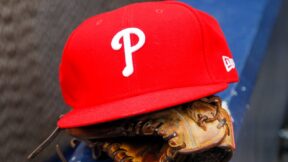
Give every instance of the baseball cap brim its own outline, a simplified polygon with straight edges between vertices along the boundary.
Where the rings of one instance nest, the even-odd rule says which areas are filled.
[[[63,116],[62,116],[58,122],[58,126],[61,128],[68,128],[85,126],[107,122],[115,120],[134,116],[147,113],[153,112],[167,108],[191,101],[220,92],[228,87],[228,83],[220,83],[218,84],[178,88],[152,92],[112,102],[105,104],[98,105],[94,107],[84,108],[78,109],[74,109]]]

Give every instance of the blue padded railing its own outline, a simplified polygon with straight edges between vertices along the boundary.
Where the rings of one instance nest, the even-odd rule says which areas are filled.
[[[235,62],[240,78],[240,82],[235,84],[230,85],[230,88],[218,94],[227,104],[234,119],[235,135],[237,140],[238,136],[244,117],[246,110],[250,108],[249,100],[256,82],[258,72],[262,62],[270,35],[280,8],[281,0],[243,0],[239,1],[233,0],[220,0],[222,1],[206,0],[197,1],[195,0],[183,0],[183,2],[187,3],[214,16],[219,22],[222,28],[234,57]]]

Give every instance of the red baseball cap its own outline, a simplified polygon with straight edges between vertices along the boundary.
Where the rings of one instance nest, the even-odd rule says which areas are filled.
[[[133,4],[89,18],[73,31],[65,46],[60,67],[60,83],[64,100],[73,109],[58,120],[58,127],[67,128],[91,125],[156,111],[214,94],[227,88],[229,83],[239,81],[232,56],[220,27],[216,20],[207,14],[181,2],[173,1],[163,1],[161,2],[146,2]]]

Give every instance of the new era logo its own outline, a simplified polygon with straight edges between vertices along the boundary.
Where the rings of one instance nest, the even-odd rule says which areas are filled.
[[[222,56],[223,62],[227,72],[229,72],[233,69],[235,68],[235,64],[233,59],[226,56]]]

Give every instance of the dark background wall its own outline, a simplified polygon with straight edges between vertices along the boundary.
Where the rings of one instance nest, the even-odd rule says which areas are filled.
[[[69,109],[63,102],[59,89],[58,82],[58,66],[61,56],[62,49],[69,33],[80,23],[89,16],[118,7],[138,0],[87,0],[83,1],[71,0],[63,0],[59,1],[53,0],[31,0],[27,1],[15,0],[0,0],[0,161],[9,162],[25,161],[25,156],[37,146],[50,132],[55,127],[57,119],[60,114],[68,111]],[[277,157],[278,147],[278,139],[277,132],[283,120],[287,97],[288,70],[288,39],[288,24],[287,1],[284,0],[281,13],[276,25],[271,41],[251,102],[251,106],[246,116],[238,144],[238,149],[233,160],[238,162],[274,162],[278,161]],[[53,144],[34,161],[42,161],[54,153],[54,147],[55,143],[59,143],[63,146],[67,143],[69,138],[65,135],[61,135]]]
[[[31,0],[27,1],[19,0],[1,0],[0,3],[0,151],[0,161],[7,162],[14,162],[25,161],[25,156],[37,146],[50,132],[56,125],[56,121],[60,114],[70,110],[63,103],[58,84],[58,67],[61,55],[62,49],[69,33],[86,18],[92,15],[119,7],[137,0],[87,0],[83,1],[77,0],[63,0],[59,1],[53,0]],[[54,153],[54,144],[63,140],[62,145],[67,142],[65,135],[60,138],[36,159],[32,161],[43,161]]]

